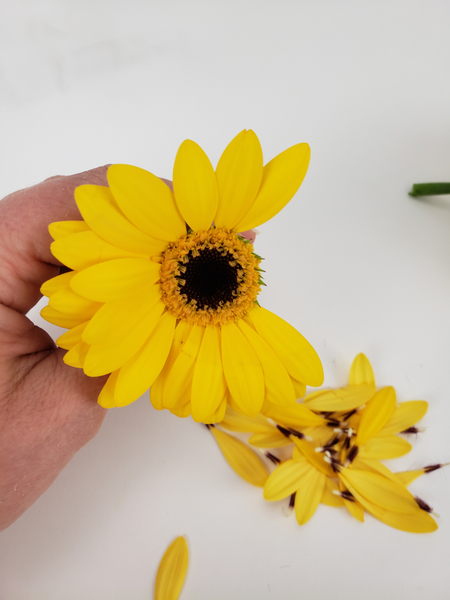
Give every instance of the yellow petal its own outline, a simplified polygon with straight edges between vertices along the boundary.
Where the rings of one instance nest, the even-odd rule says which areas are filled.
[[[218,227],[222,226],[231,229],[237,224],[248,211],[255,199],[261,183],[263,172],[263,158],[261,146],[255,133],[251,130],[244,130],[233,139],[222,154],[216,169],[217,184],[219,191],[219,205],[214,224]]]
[[[355,492],[381,508],[393,512],[412,513],[418,511],[418,505],[414,498],[404,485],[397,483],[378,474],[370,472],[346,468],[339,473],[339,477],[352,494],[356,497]]]
[[[350,500],[344,499],[344,504],[347,509],[354,518],[360,522],[364,522],[364,508],[359,502]]]
[[[85,316],[73,315],[67,314],[56,310],[50,306],[46,306],[41,310],[40,314],[43,319],[55,325],[68,329],[75,327],[86,321]]]
[[[61,221],[49,224],[49,232],[51,236],[54,240],[62,239],[73,234],[89,230],[89,227],[86,222],[82,221]]]
[[[195,365],[201,345],[201,344],[206,327],[193,326],[174,363],[167,377],[163,391],[163,406],[170,409],[177,405],[178,403],[185,404],[182,400],[190,390],[191,388]]]
[[[320,502],[325,505],[335,507],[339,507],[344,506],[344,501],[342,497],[332,492],[339,491],[339,489],[334,479],[327,477],[326,476],[326,480],[322,495]]]
[[[130,298],[108,302],[101,307],[91,319],[83,335],[83,340],[91,345],[112,342],[120,338],[126,337],[130,330],[135,328],[145,316],[150,308],[156,304],[161,297],[160,285],[153,285],[144,289],[137,295]]]
[[[77,316],[84,316],[84,320],[86,320],[93,316],[103,305],[100,303],[84,298],[69,288],[64,288],[54,293],[49,300],[49,305],[56,310],[67,314],[71,314]]]
[[[190,416],[191,416],[191,404],[189,400],[186,404],[182,405],[178,405],[171,408],[170,411],[171,413],[180,418],[186,418]]]
[[[174,316],[166,311],[159,319],[156,325],[147,340],[142,347],[132,359],[123,365],[120,370],[114,393],[114,398],[116,406],[124,406],[129,404],[137,399],[151,386],[163,367],[172,344],[176,321]]]
[[[319,357],[309,342],[293,327],[278,316],[263,308],[256,306],[248,315],[256,330],[261,336],[277,354],[292,377],[308,385],[317,386],[323,384],[323,369]]]
[[[84,219],[91,229],[100,237],[111,244],[132,252],[148,255],[155,252],[155,248],[160,247],[161,243],[146,234],[132,224],[120,210],[109,188],[95,185],[83,185],[75,188],[75,201]]]
[[[82,341],[82,335],[89,321],[87,321],[79,325],[66,332],[57,339],[56,342],[58,346],[64,349],[69,350],[77,344]]]
[[[249,438],[248,443],[253,446],[261,448],[276,448],[285,446],[291,444],[291,440],[281,433],[277,428],[271,427],[269,430],[269,428],[264,432],[259,432],[255,433]]]
[[[119,373],[119,370],[114,371],[116,372],[111,373],[99,396],[97,401],[99,405],[105,408],[111,408],[115,407],[114,394],[115,387]]]
[[[363,353],[359,353],[356,357],[353,362],[350,370],[349,383],[351,385],[362,385],[360,384],[370,385],[375,387],[375,380],[372,367],[369,361]]]
[[[383,436],[379,435],[370,439],[367,443],[360,447],[359,452],[359,456],[364,459],[386,460],[388,459],[401,457],[408,453],[412,448],[411,444],[406,440],[394,435]]]
[[[218,206],[218,192],[215,174],[209,159],[199,145],[190,140],[185,140],[181,145],[176,156],[173,173],[173,185],[177,205],[186,223],[195,231],[209,229],[214,221]]]
[[[411,427],[421,420],[426,413],[428,408],[428,404],[426,401],[419,400],[415,401],[409,401],[401,403],[400,405],[396,407],[394,412],[390,418],[386,423],[380,432],[380,435],[389,435],[401,432]]]
[[[306,174],[310,158],[310,149],[308,144],[302,143],[289,148],[274,158],[264,167],[261,185],[257,196],[249,211],[235,227],[236,231],[245,231],[257,227],[270,219],[284,208],[298,190]]]
[[[63,289],[68,289],[70,286],[70,281],[76,273],[73,272],[67,272],[48,280],[41,286],[40,291],[45,297],[50,297],[57,292]]]
[[[303,454],[310,464],[320,471],[326,475],[330,477],[335,477],[335,475],[329,464],[325,462],[323,454],[319,452],[316,452],[314,447],[304,439],[299,439],[293,436],[293,440],[298,450]]]
[[[81,341],[75,345],[64,355],[63,359],[64,363],[70,366],[78,368],[83,368],[86,358],[88,352],[90,347],[82,341]]]
[[[228,405],[224,418],[221,423],[221,427],[225,428],[228,430],[236,432],[260,432],[258,431],[266,432],[268,425],[267,421],[263,416],[259,415],[255,417],[249,417],[237,412]]]
[[[287,497],[298,490],[302,484],[303,479],[313,468],[307,460],[293,460],[291,459],[279,465],[270,475],[264,487],[264,498],[269,501],[277,501]]]
[[[174,540],[167,549],[160,563],[156,578],[154,596],[155,600],[177,600],[181,592],[187,572],[189,555],[187,543],[184,537],[180,536]]]
[[[367,471],[379,474],[398,483],[403,483],[401,479],[383,464],[376,460],[372,459],[363,459],[358,455],[356,459],[352,462],[350,468],[360,470],[367,470]]]
[[[291,427],[295,429],[312,426],[319,426],[325,424],[325,420],[311,411],[311,410],[302,404],[297,403],[292,406],[284,407],[273,405],[265,403],[263,410],[266,416],[272,419],[277,423],[286,427]]]
[[[388,386],[376,392],[363,410],[357,434],[356,441],[356,445],[363,445],[378,433],[388,421],[394,412],[396,403],[396,396],[394,388]]]
[[[72,289],[82,296],[100,302],[111,302],[132,297],[154,284],[160,278],[160,265],[147,259],[123,258],[100,263],[77,273],[70,282]]]
[[[296,400],[297,399],[303,398],[306,392],[306,384],[302,383],[291,377],[291,382],[294,388],[295,396]]]
[[[192,414],[194,421],[208,423],[212,422],[211,417],[218,408],[226,392],[226,384],[223,369],[221,353],[221,339],[219,327],[206,327],[195,365],[193,377],[191,396],[191,404]]]
[[[53,255],[65,265],[74,270],[79,271],[98,263],[119,258],[144,258],[143,254],[128,251],[113,245],[105,241],[92,231],[89,230],[65,237],[56,241],[51,244],[51,250]]]
[[[138,228],[148,235],[162,240],[173,241],[186,234],[186,228],[184,220],[177,207],[171,190],[163,181],[151,173],[137,167],[121,164],[115,164],[108,168],[107,176],[110,189],[118,205],[127,218]]]
[[[289,376],[283,364],[277,355],[261,336],[242,320],[237,323],[239,328],[249,342],[256,354],[260,362],[264,374],[265,392],[266,399],[275,404],[283,406],[287,406],[295,404],[295,392]]]
[[[364,385],[348,386],[344,388],[317,391],[307,395],[303,400],[304,404],[309,408],[316,411],[336,412],[337,411],[348,411],[363,405],[373,396],[375,390],[372,386]]]
[[[221,426],[226,410],[227,406],[227,394],[226,392],[220,403],[217,409],[210,415],[209,420],[209,424],[210,424],[220,423]]]
[[[408,486],[414,481],[421,476],[427,472],[423,469],[416,470],[406,471],[394,473],[401,483],[402,483],[406,486]]]
[[[160,299],[156,304],[149,309],[147,313],[137,326],[130,330],[126,336],[112,342],[91,345],[84,366],[84,370],[86,374],[92,377],[103,375],[110,373],[121,367],[135,355],[141,348],[150,335],[160,318],[165,306]]]
[[[222,358],[225,377],[230,392],[234,399],[244,412],[250,416],[256,416],[260,410],[264,399],[264,375],[258,357],[250,344],[239,329],[233,322],[223,326],[221,331],[222,343]]]
[[[214,436],[225,458],[233,470],[241,477],[248,482],[259,487],[263,487],[267,479],[268,475],[267,468],[255,452],[239,440],[220,430],[215,427],[211,427],[210,430]]]
[[[301,485],[297,490],[295,500],[295,512],[297,521],[299,525],[304,525],[313,515],[323,495],[323,491],[325,486],[326,476],[321,472],[316,469],[311,468],[302,479]]]

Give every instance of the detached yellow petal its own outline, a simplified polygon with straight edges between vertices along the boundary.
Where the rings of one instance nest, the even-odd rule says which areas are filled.
[[[330,465],[326,462],[325,462],[323,454],[315,451],[315,448],[310,445],[306,440],[293,437],[293,440],[297,448],[314,467],[326,475],[330,477],[336,477]]]
[[[421,476],[427,472],[423,469],[417,469],[419,470],[404,471],[395,473],[396,477],[406,486],[408,486],[414,481]]]
[[[358,456],[364,459],[386,460],[388,459],[401,457],[408,453],[412,448],[411,444],[406,440],[394,435],[379,435],[370,439],[367,443],[360,447]]]
[[[108,168],[107,175],[109,186],[116,201],[122,211],[135,226],[150,236],[162,240],[173,241],[186,234],[186,228],[184,220],[177,207],[171,190],[162,180],[146,170],[129,165],[115,164]]]
[[[299,428],[319,426],[325,424],[325,420],[320,416],[316,414],[304,405],[297,403],[288,407],[283,407],[264,403],[263,411],[266,416],[272,419],[277,423],[286,427]]]
[[[282,447],[288,445],[292,443],[292,441],[280,432],[277,428],[268,426],[266,432],[259,432],[255,433],[249,438],[248,443],[253,446],[261,448],[275,448]]]
[[[317,353],[311,345],[295,328],[273,313],[263,308],[255,306],[248,316],[259,334],[277,354],[291,376],[299,381],[312,386],[320,386],[323,382],[323,368]]]
[[[320,502],[325,505],[335,507],[339,507],[344,506],[344,501],[342,497],[332,492],[339,491],[339,488],[335,480],[328,477],[326,477],[325,485],[322,496]]]
[[[225,458],[233,470],[241,477],[248,482],[256,486],[260,487],[264,486],[268,477],[268,472],[266,467],[259,457],[241,441],[215,427],[210,427],[210,431],[214,436]]]
[[[291,459],[279,465],[270,475],[264,487],[264,498],[269,501],[277,501],[285,498],[297,491],[302,484],[303,479],[313,468],[307,460],[293,460]]]
[[[306,174],[309,165],[310,155],[310,149],[308,144],[302,143],[291,147],[274,158],[264,167],[261,185],[258,195],[248,212],[234,228],[238,231],[245,231],[259,226],[277,214],[288,203],[298,190]]]
[[[400,405],[396,407],[394,412],[390,418],[386,423],[380,432],[380,435],[389,435],[399,433],[406,430],[414,425],[423,418],[427,411],[428,407],[428,403],[426,401],[418,400],[416,401],[412,401],[402,402]]]
[[[187,572],[189,555],[187,543],[185,538],[180,536],[168,547],[163,557],[159,566],[156,578],[154,596],[155,600],[177,600],[181,592]]]
[[[302,479],[301,486],[296,490],[295,505],[295,513],[298,524],[303,525],[308,522],[315,512],[320,501],[323,495],[326,480],[326,476],[321,472],[316,469],[311,468]]]
[[[219,205],[215,220],[216,226],[232,229],[247,212],[255,199],[261,183],[263,172],[263,158],[261,146],[257,137],[252,130],[244,130],[235,137],[223,152],[216,169],[216,174],[219,193]]]
[[[374,395],[362,412],[361,420],[359,426],[356,439],[356,445],[364,445],[368,440],[376,435],[380,431],[390,418],[394,412],[396,403],[396,396],[394,388],[390,387],[385,387],[374,394]]]
[[[177,205],[186,223],[195,231],[209,229],[214,221],[218,206],[218,192],[215,174],[209,159],[199,145],[190,140],[185,140],[181,145],[176,156],[173,173],[173,186]]]
[[[371,365],[369,361],[366,356],[362,352],[356,356],[353,362],[350,370],[349,383],[351,385],[362,385],[360,384],[370,385],[375,387],[375,380],[373,370]]]
[[[304,404],[309,408],[316,411],[325,411],[329,412],[344,411],[350,411],[363,405],[374,395],[374,388],[369,385],[365,385],[361,384],[356,386],[348,386],[343,388],[319,391],[308,394],[303,400]]]
[[[258,415],[255,417],[250,417],[237,412],[228,405],[226,411],[224,418],[221,423],[221,427],[234,432],[258,432],[260,431],[265,432],[268,426],[267,420],[262,415]]]

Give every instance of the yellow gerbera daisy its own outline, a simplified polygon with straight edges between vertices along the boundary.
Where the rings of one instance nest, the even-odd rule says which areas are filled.
[[[84,220],[51,224],[53,254],[72,270],[44,284],[41,292],[50,298],[41,315],[47,320],[70,330],[58,339],[58,345],[68,350],[64,361],[91,376],[111,374],[97,401],[106,408],[129,405],[151,387],[152,405],[183,417],[191,414],[196,421],[210,423],[221,421],[228,401],[247,415],[257,415],[265,399],[283,405],[294,404],[297,390],[305,385],[319,386],[323,380],[323,369],[314,348],[293,327],[256,303],[261,283],[260,257],[253,252],[253,245],[238,234],[258,226],[277,214],[297,191],[308,169],[310,153],[308,144],[297,144],[274,158],[264,168],[260,143],[253,131],[241,131],[225,149],[215,171],[202,149],[190,139],[182,143],[176,156],[173,175],[173,192],[157,177],[141,168],[115,164],[108,169],[108,186],[84,185],[75,189],[75,200]]]

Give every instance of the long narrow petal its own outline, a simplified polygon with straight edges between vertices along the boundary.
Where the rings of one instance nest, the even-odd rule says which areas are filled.
[[[265,432],[259,432],[255,433],[249,438],[248,443],[253,446],[261,448],[276,448],[285,446],[291,444],[291,440],[281,433],[277,428],[273,427],[269,428],[269,426]]]
[[[56,342],[59,347],[64,349],[69,350],[77,344],[82,341],[82,335],[89,321],[87,321],[73,328],[66,332],[57,339]]]
[[[367,403],[373,395],[375,390],[371,385],[362,384],[355,386],[348,386],[344,388],[317,391],[307,395],[303,400],[305,406],[313,410],[330,412],[347,411],[357,408]]]
[[[339,507],[344,506],[344,501],[341,496],[334,493],[339,491],[339,488],[334,479],[327,477],[326,476],[326,480],[322,496],[320,502],[325,505],[335,507]]]
[[[122,366],[118,378],[114,395],[116,406],[124,406],[129,404],[141,396],[151,386],[163,367],[169,353],[174,334],[176,320],[174,316],[167,312],[161,316],[146,342],[134,357]]]
[[[95,344],[91,346],[87,355],[84,367],[85,373],[91,377],[103,375],[107,374],[121,367],[137,353],[151,334],[165,308],[164,303],[159,300],[155,305],[151,307],[143,318],[136,327],[129,331],[127,336],[109,343]]]
[[[255,417],[249,417],[237,412],[228,405],[224,418],[221,423],[221,427],[225,428],[228,430],[236,432],[266,432],[268,425],[267,420],[262,415],[258,415]]]
[[[310,472],[312,468],[309,462],[305,460],[294,460],[290,459],[278,466],[270,475],[264,487],[264,498],[269,501],[277,501],[289,496],[293,493],[297,491],[302,484],[302,480],[305,475]]]
[[[115,407],[114,394],[115,387],[119,373],[119,370],[114,371],[116,372],[111,373],[99,396],[97,401],[99,405],[105,408],[111,408]]]
[[[154,595],[154,600],[177,600],[181,592],[187,572],[189,556],[187,543],[185,538],[181,536],[174,540],[167,549],[161,561],[157,572]]]
[[[73,234],[85,231],[89,231],[89,225],[84,221],[60,221],[49,224],[49,232],[54,241],[55,240],[62,239]]]
[[[210,228],[214,220],[218,206],[218,192],[215,174],[209,159],[199,145],[190,140],[185,140],[181,145],[175,159],[173,174],[173,185],[177,205],[186,223],[194,230],[206,230]]]
[[[200,350],[201,344],[205,330],[205,327],[194,325],[191,330],[187,339],[183,345],[167,377],[163,392],[163,406],[170,409],[177,405],[191,387],[194,371],[195,364]]]
[[[58,291],[49,298],[49,305],[56,310],[69,314],[80,316],[84,316],[86,320],[93,316],[103,305],[101,303],[86,299],[75,292],[70,288],[66,288]]]
[[[41,286],[40,291],[43,295],[50,298],[54,294],[59,291],[63,289],[68,289],[70,286],[70,282],[76,273],[72,272],[67,272],[48,280]]]
[[[402,483],[406,486],[408,486],[414,481],[421,476],[426,473],[425,469],[419,469],[417,470],[406,471],[400,472],[396,472],[395,475],[401,483]]]
[[[221,334],[222,342],[222,357],[225,376],[229,390],[234,399],[244,412],[250,416],[255,416],[260,411],[264,398],[264,375],[258,357],[250,344],[239,329],[233,322],[222,326]]]
[[[135,226],[150,236],[167,241],[173,241],[186,234],[186,228],[184,220],[177,207],[171,190],[162,180],[146,170],[133,166],[121,164],[115,164],[108,168],[107,175],[109,186],[116,201],[122,211]]]
[[[394,388],[388,386],[376,392],[363,410],[357,434],[356,441],[356,445],[363,445],[378,433],[388,421],[394,412],[396,403],[396,396]]]
[[[372,367],[369,361],[366,356],[362,352],[355,357],[350,370],[349,383],[351,385],[359,385],[363,384],[370,385],[375,387],[375,380]]]
[[[273,313],[263,308],[256,306],[248,315],[260,335],[273,349],[280,358],[290,375],[299,381],[312,386],[320,386],[323,382],[323,370],[321,362],[316,352],[312,346],[295,328]]]
[[[351,467],[352,469],[363,470],[379,474],[398,483],[404,483],[396,474],[392,472],[382,463],[377,460],[364,458],[361,458],[359,454],[356,459],[352,462]]]
[[[253,451],[241,441],[215,427],[211,427],[210,430],[214,436],[225,458],[233,470],[245,480],[254,485],[260,487],[264,487],[268,477],[268,472],[266,467],[257,454]]]
[[[359,456],[364,459],[386,460],[388,459],[401,457],[408,453],[412,448],[411,444],[406,440],[396,435],[389,435],[383,436],[379,435],[370,439],[367,443],[360,447],[359,452]]]
[[[154,284],[160,278],[160,265],[147,259],[125,258],[103,262],[90,267],[78,273],[71,279],[70,284],[73,290],[84,297],[100,302],[111,302],[128,298],[135,296],[148,287]]]
[[[259,192],[249,211],[235,227],[236,231],[243,231],[255,228],[267,221],[279,212],[288,203],[298,190],[306,174],[309,165],[310,155],[310,149],[308,144],[302,143],[289,148],[274,158],[264,167],[261,185]]]
[[[325,461],[322,453],[316,452],[314,447],[305,440],[296,438],[293,438],[296,448],[303,454],[310,464],[327,476],[334,477],[335,475],[329,464]]]
[[[326,476],[321,472],[316,469],[311,468],[302,479],[301,485],[297,490],[295,500],[295,513],[298,524],[303,525],[310,520],[316,510],[319,503],[322,497],[326,479]]]
[[[291,382],[294,388],[295,396],[296,400],[297,399],[303,398],[306,392],[306,384],[302,383],[291,377]]]
[[[112,193],[108,187],[92,185],[83,185],[76,188],[74,193],[76,203],[84,219],[91,229],[104,240],[123,249],[147,255],[153,253],[161,243],[146,234],[136,227],[123,215],[113,197]]]
[[[321,417],[313,412],[303,404],[294,404],[293,406],[285,407],[278,406],[265,403],[263,410],[264,414],[272,419],[277,423],[286,427],[299,428],[324,425],[327,422]]]
[[[414,425],[423,418],[427,411],[428,407],[428,402],[421,400],[412,401],[402,402],[400,405],[396,407],[394,412],[390,418],[386,423],[380,432],[380,435],[392,435],[406,430]]]
[[[64,355],[63,359],[64,363],[70,366],[77,368],[83,368],[85,363],[86,357],[90,348],[91,347],[82,341],[81,341],[75,345]]]
[[[216,227],[222,226],[231,229],[236,225],[249,210],[255,199],[262,181],[263,171],[263,156],[260,143],[255,133],[251,130],[244,130],[233,139],[222,154],[216,169],[217,184],[219,191],[219,205],[215,220]]]
[[[40,313],[41,317],[45,320],[60,327],[64,328],[69,329],[78,325],[86,321],[84,316],[74,315],[67,314],[57,310],[48,305],[44,306]]]
[[[144,318],[150,308],[161,298],[161,294],[159,285],[152,285],[135,296],[123,300],[119,300],[108,302],[101,307],[91,319],[83,334],[83,340],[92,345],[112,342],[120,338],[126,337],[130,330],[136,327],[140,321]]]
[[[209,419],[209,424],[213,424],[217,423],[221,424],[225,414],[227,406],[227,400],[228,392],[226,392],[219,405],[213,413],[209,416],[208,421]]]
[[[51,244],[51,248],[52,254],[66,266],[76,271],[80,271],[97,263],[120,258],[146,258],[143,254],[128,251],[107,242],[101,238],[95,233],[89,230],[65,237],[56,241]],[[151,252],[149,247],[148,255],[157,253],[164,249],[163,242],[159,251],[155,245],[155,251]]]
[[[225,394],[227,388],[223,370],[221,351],[221,336],[219,327],[210,326],[206,328],[202,341],[195,365],[193,377],[191,396],[191,406],[193,419],[197,422],[211,423],[210,418],[219,406]]]
[[[241,319],[237,324],[239,328],[255,352],[259,360],[264,374],[265,392],[266,399],[275,404],[285,406],[295,404],[295,392],[289,375],[286,369],[276,353],[263,338]]]

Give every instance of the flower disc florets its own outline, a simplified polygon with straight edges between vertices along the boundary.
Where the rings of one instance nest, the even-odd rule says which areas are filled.
[[[163,255],[161,270],[161,281],[162,299],[168,309],[176,318],[198,325],[221,325],[241,319],[252,308],[261,288],[259,266],[261,259],[253,253],[253,246],[235,233],[224,228],[212,228],[206,231],[193,231],[169,244]]]

